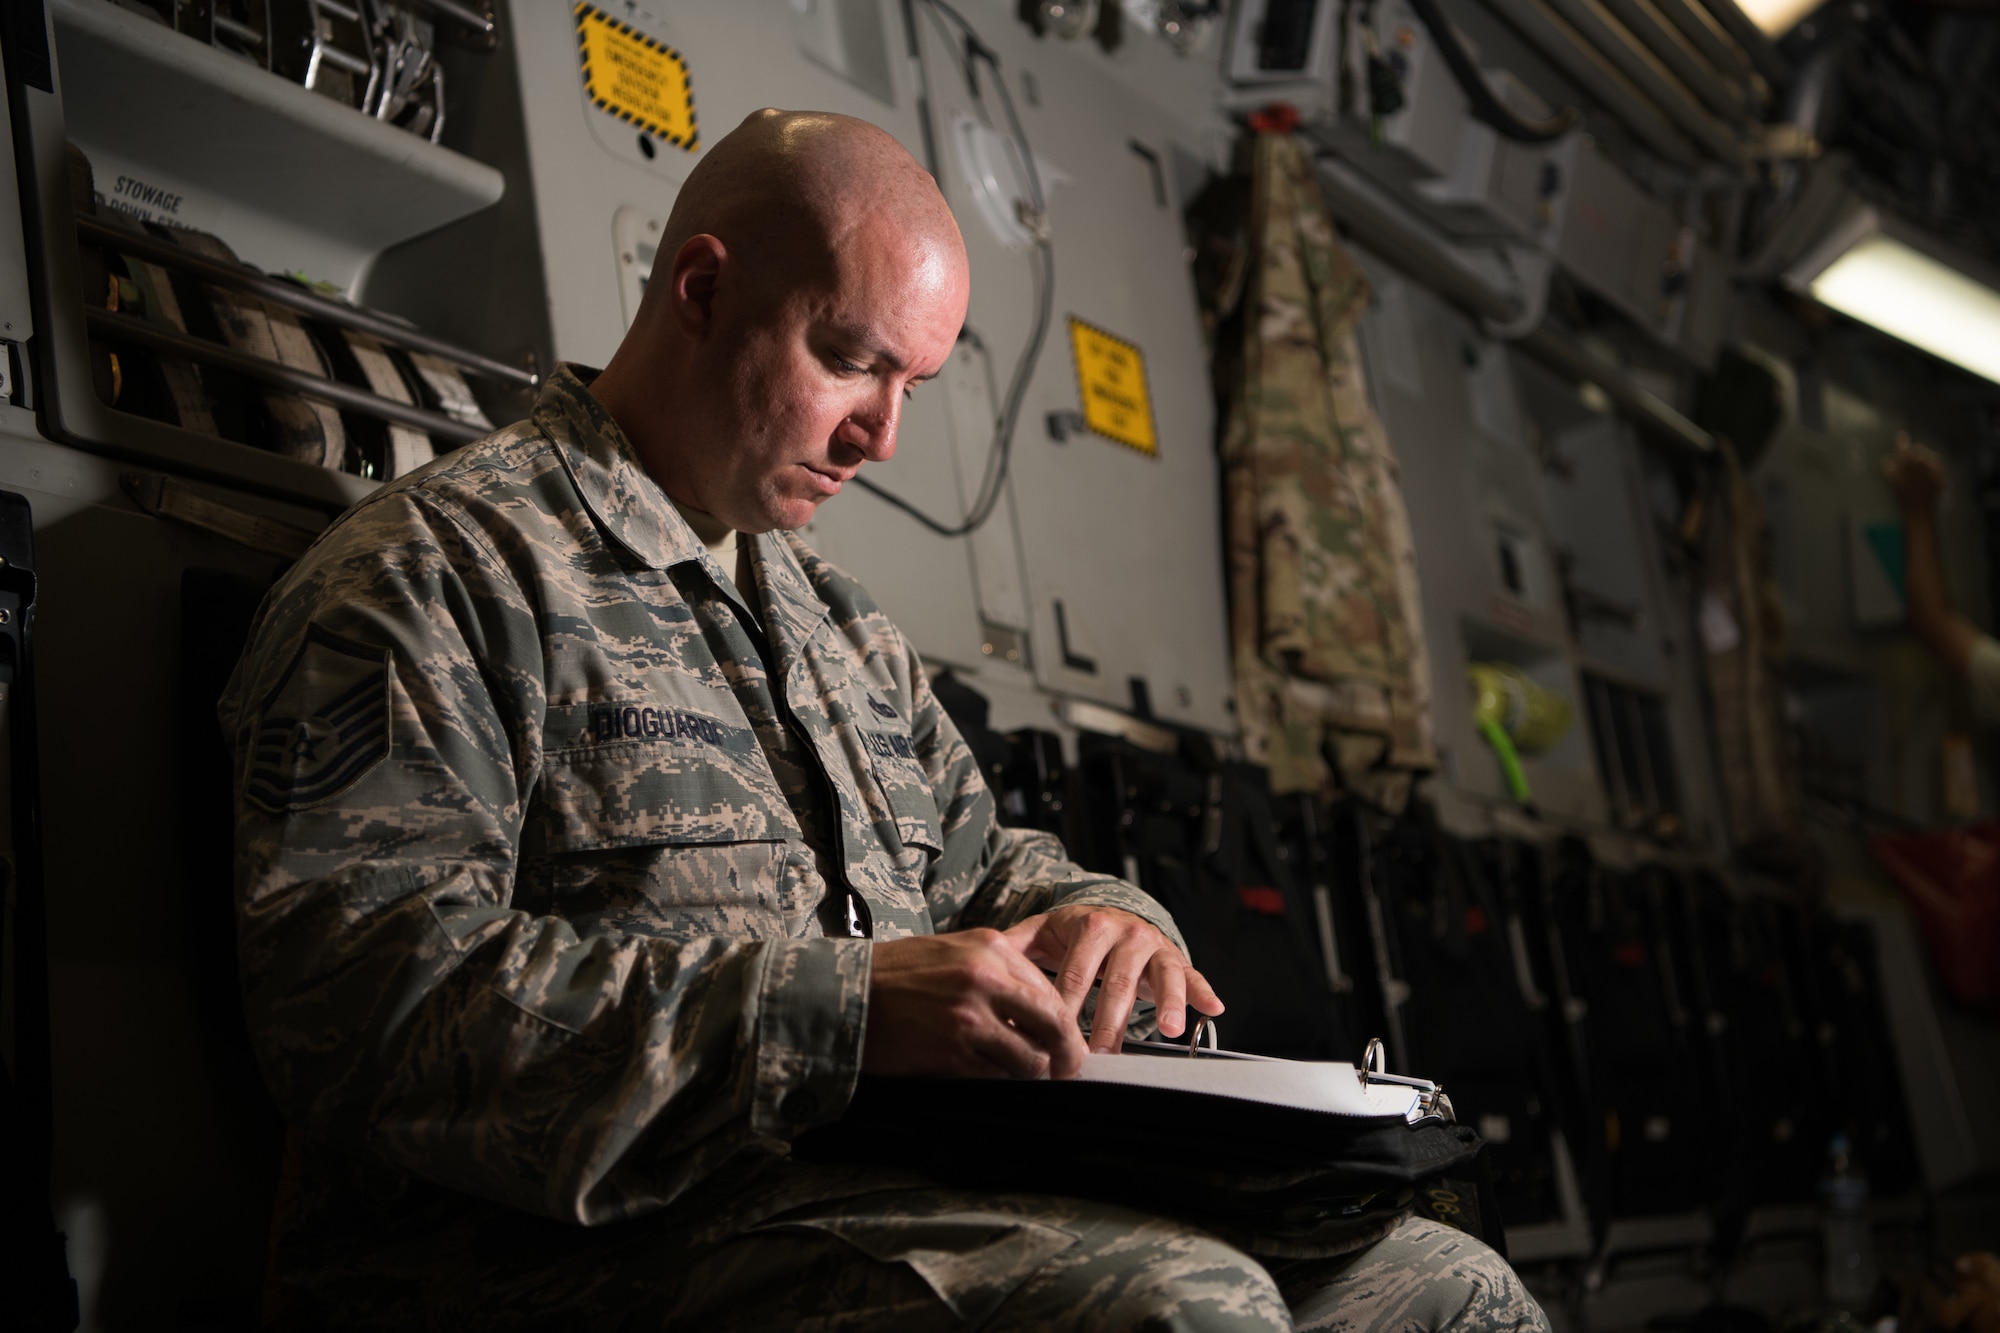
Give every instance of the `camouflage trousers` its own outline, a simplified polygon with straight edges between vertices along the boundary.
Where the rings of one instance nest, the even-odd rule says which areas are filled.
[[[1407,1219],[1375,1244],[1336,1258],[1262,1263],[1195,1227],[1113,1205],[1039,1195],[993,1195],[929,1188],[884,1192],[796,1209],[722,1242],[650,1252],[642,1245],[619,1245],[616,1265],[585,1275],[591,1260],[573,1250],[553,1282],[520,1268],[505,1277],[493,1271],[441,1325],[450,1327],[606,1329],[643,1333],[666,1329],[811,1331],[1051,1330],[1116,1333],[1145,1329],[1253,1333],[1297,1329],[1328,1333],[1401,1333],[1418,1330],[1548,1330],[1547,1319],[1506,1262],[1480,1241],[1423,1219]]]

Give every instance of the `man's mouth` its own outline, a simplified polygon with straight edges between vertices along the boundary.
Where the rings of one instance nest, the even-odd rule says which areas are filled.
[[[845,481],[851,479],[852,474],[833,470],[824,470],[808,465],[802,465],[812,479],[813,486],[827,496],[837,495]]]

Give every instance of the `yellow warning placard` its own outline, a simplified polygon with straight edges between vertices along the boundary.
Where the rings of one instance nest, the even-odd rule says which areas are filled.
[[[1143,353],[1139,347],[1071,316],[1069,322],[1085,426],[1114,441],[1150,455],[1158,454]]]
[[[585,93],[593,105],[651,135],[693,152],[700,140],[687,61],[679,52],[592,5],[579,3],[573,9]]]

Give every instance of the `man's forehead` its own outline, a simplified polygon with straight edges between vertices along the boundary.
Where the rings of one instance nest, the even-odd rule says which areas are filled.
[[[913,366],[929,372],[948,354],[963,322],[967,297],[967,279],[962,267],[952,266],[949,256],[932,255],[923,263],[895,262],[898,257],[881,256],[886,262],[841,265],[842,272],[818,312],[818,321],[827,334],[843,342],[851,352],[867,352],[900,370]]]

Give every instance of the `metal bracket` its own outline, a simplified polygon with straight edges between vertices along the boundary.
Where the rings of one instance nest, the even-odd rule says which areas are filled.
[[[1086,420],[1080,411],[1064,409],[1049,412],[1046,417],[1046,425],[1049,436],[1054,441],[1060,443],[1065,442],[1074,435],[1082,435],[1087,429]]]
[[[1542,322],[1546,313],[1548,295],[1556,265],[1555,257],[1547,251],[1525,247],[1509,246],[1502,249],[1501,256],[1514,277],[1518,304],[1516,312],[1506,319],[1480,318],[1481,327],[1489,337],[1502,341],[1515,341],[1534,331]]]

